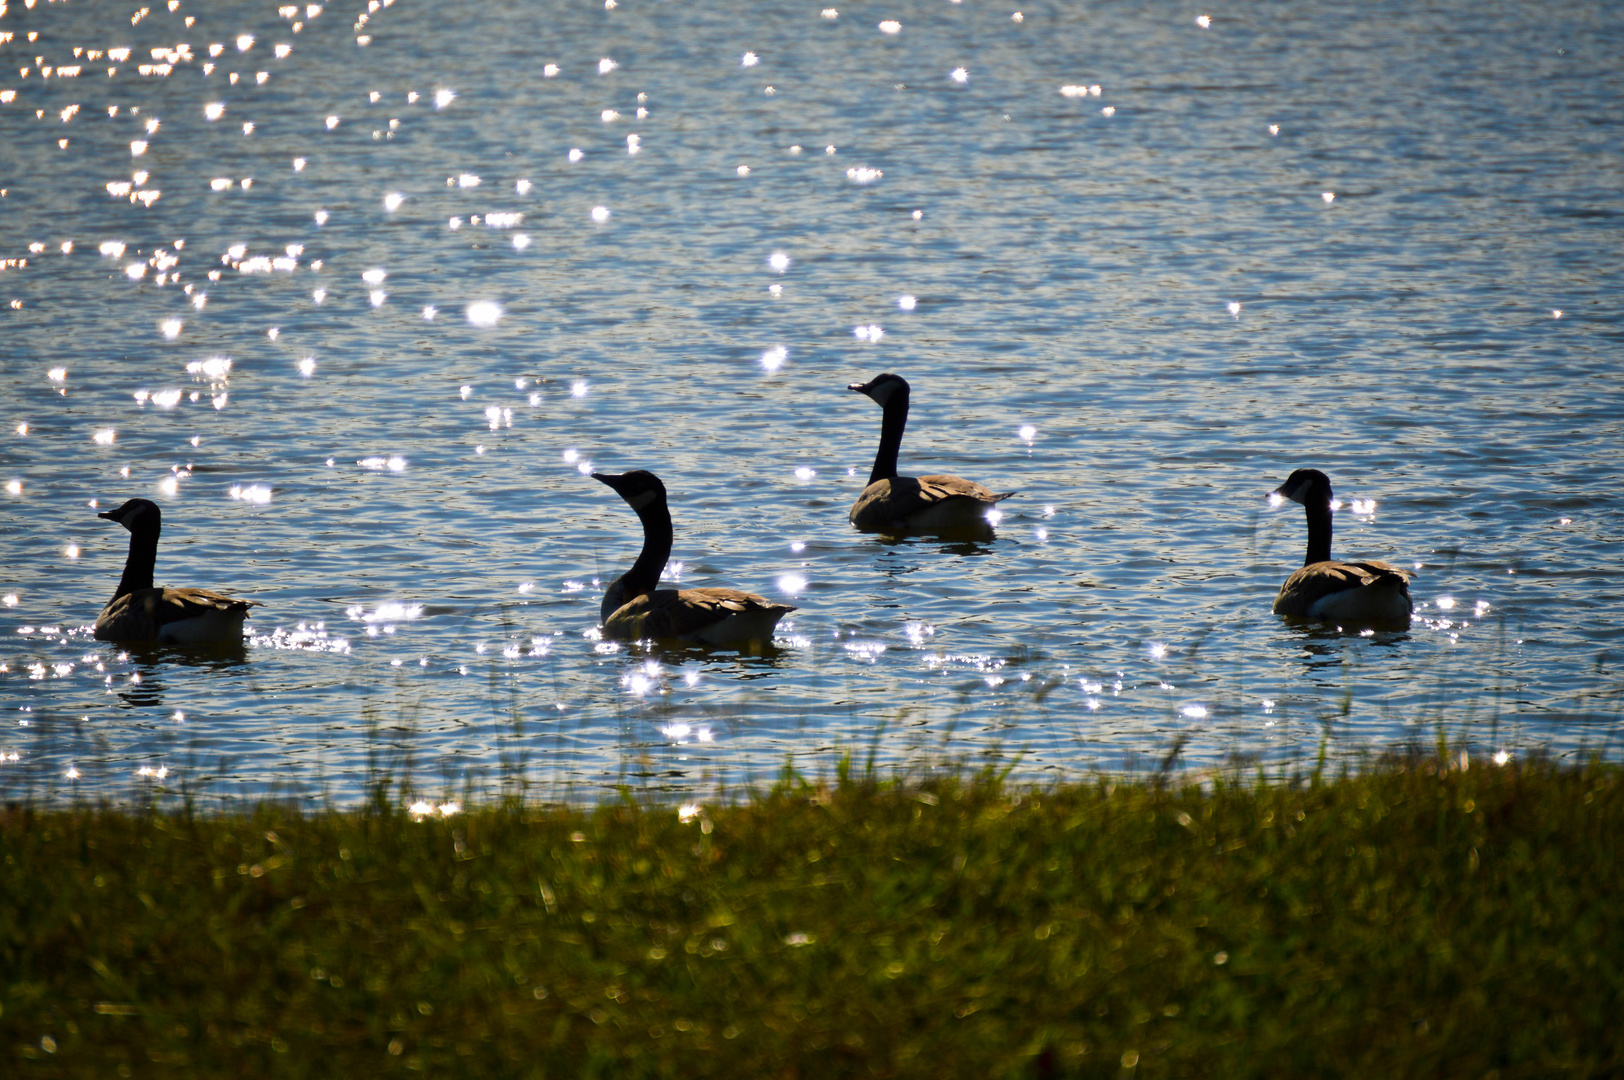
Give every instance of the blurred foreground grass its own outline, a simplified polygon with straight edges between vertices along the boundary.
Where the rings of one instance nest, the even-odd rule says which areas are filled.
[[[826,788],[788,778],[765,795],[696,811],[622,804],[593,809],[502,805],[416,820],[382,794],[364,810],[303,813],[272,803],[239,815],[9,808],[0,823],[0,1071],[11,1076],[512,1076],[517,1077],[1596,1076],[1624,1074],[1624,774],[1615,766],[1468,762],[1442,754],[1390,759],[1353,776],[1280,785],[1234,776],[1184,784],[1104,779],[1050,789],[1009,789],[988,775],[910,788],[847,777]]]

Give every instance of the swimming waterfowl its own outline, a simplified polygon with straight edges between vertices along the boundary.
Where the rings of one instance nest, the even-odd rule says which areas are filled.
[[[1345,562],[1331,559],[1332,517],[1332,489],[1328,476],[1316,469],[1298,469],[1272,495],[1304,505],[1308,528],[1308,542],[1304,565],[1283,583],[1272,606],[1275,614],[1370,627],[1408,627],[1413,607],[1408,588],[1411,572],[1379,561]]]
[[[850,510],[849,521],[861,530],[900,528],[929,530],[988,526],[987,511],[1014,493],[995,493],[982,485],[952,475],[898,476],[897,465],[898,454],[909,411],[910,386],[903,377],[887,372],[864,384],[850,384],[847,389],[867,395],[883,408],[881,440],[868,483]]]
[[[777,622],[796,607],[771,602],[760,596],[731,588],[657,589],[659,579],[669,557],[674,536],[665,487],[658,477],[644,469],[620,474],[592,473],[593,477],[616,491],[639,516],[644,530],[644,546],[631,568],[607,587],[600,611],[603,637],[624,640],[675,639],[717,646],[736,646],[770,642]]]
[[[122,524],[132,535],[126,564],[115,595],[102,610],[93,628],[96,639],[115,642],[161,642],[182,644],[241,643],[244,619],[258,602],[238,599],[204,589],[157,587],[153,585],[157,545],[161,529],[161,509],[148,499],[136,498],[97,516]]]

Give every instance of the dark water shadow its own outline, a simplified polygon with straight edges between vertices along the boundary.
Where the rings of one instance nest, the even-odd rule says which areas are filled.
[[[967,556],[979,556],[993,553],[992,545],[997,539],[995,529],[990,525],[974,525],[951,528],[924,530],[894,529],[879,530],[870,533],[879,543],[891,548],[931,544],[941,544],[940,551],[944,554]]]
[[[1310,650],[1327,651],[1332,644],[1344,642],[1350,639],[1367,639],[1376,644],[1392,646],[1411,639],[1409,625],[1373,624],[1340,624],[1289,616],[1278,616],[1282,623],[1296,636],[1308,644]]]
[[[627,649],[625,659],[655,658],[665,663],[680,665],[686,662],[699,662],[736,661],[741,665],[760,670],[740,677],[757,678],[784,666],[785,662],[795,655],[795,650],[769,642],[753,642],[746,646],[715,646],[673,639],[669,640],[643,640],[624,643]]]
[[[125,707],[142,708],[161,706],[167,688],[163,674],[166,669],[176,667],[194,668],[210,674],[245,665],[248,661],[247,638],[234,642],[182,646],[168,643],[127,644],[121,647],[134,667],[135,678],[116,693]]]

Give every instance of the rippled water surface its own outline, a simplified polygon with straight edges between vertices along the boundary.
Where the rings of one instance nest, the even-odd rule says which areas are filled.
[[[522,777],[546,794],[595,799],[618,785],[677,794],[771,779],[786,765],[826,776],[843,754],[904,770],[989,761],[1035,780],[1178,757],[1187,766],[1346,757],[1446,734],[1484,753],[1618,753],[1624,360],[1624,26],[1605,4],[1248,4],[1206,9],[1131,3],[1004,5],[917,0],[821,10],[815,3],[544,2],[130,5],[0,2],[0,790],[120,798],[143,786],[357,798],[380,759],[440,790]],[[676,517],[675,580],[746,588],[799,605],[768,655],[613,646],[595,638],[601,587],[628,566],[639,544],[635,515],[587,472],[638,469],[664,477]],[[1263,496],[1302,465],[1329,472],[1340,498],[1335,551],[1418,567],[1411,631],[1363,636],[1287,625],[1268,611],[1275,589],[1303,556],[1304,519]],[[262,602],[240,656],[131,651],[93,641],[89,626],[117,583],[128,537],[95,513],[135,495],[164,507],[159,582],[224,588]],[[845,519],[873,460],[880,410],[844,388],[887,370],[914,384],[903,471],[956,473],[1017,494],[991,540],[859,535]]]

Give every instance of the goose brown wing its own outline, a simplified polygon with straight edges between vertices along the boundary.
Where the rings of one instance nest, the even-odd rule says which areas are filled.
[[[254,606],[262,606],[260,602],[240,599],[205,589],[167,587],[159,590],[162,594],[158,617],[160,624],[192,617],[214,611],[247,613]]]
[[[157,640],[182,623],[198,622],[197,633],[209,638],[211,628],[217,627],[221,638],[229,641],[233,626],[239,634],[242,621],[253,606],[259,606],[259,602],[239,599],[204,589],[163,587],[137,590],[115,599],[104,608],[95,625],[95,637],[100,640],[117,641],[136,641]]]
[[[699,588],[682,590],[658,590],[635,597],[616,610],[603,622],[604,637],[640,640],[697,638],[726,620],[740,618],[769,627],[795,607],[775,604],[758,595],[730,588]]]
[[[864,490],[849,513],[851,522],[861,528],[879,528],[908,524],[915,519],[937,517],[936,524],[971,524],[980,520],[981,508],[995,504],[1015,493],[996,493],[983,485],[955,476],[940,474],[921,477],[897,477],[875,481]],[[960,512],[957,520],[954,514],[955,508]]]
[[[1011,496],[1015,492],[997,493],[981,484],[951,475],[932,475],[917,478],[918,494],[924,507],[954,499],[970,499],[990,505]]]
[[[1358,603],[1355,597],[1340,595],[1368,591],[1372,607],[1380,603],[1384,609],[1396,608],[1397,597],[1402,597],[1405,613],[1409,610],[1408,582],[1413,576],[1411,572],[1380,561],[1349,562],[1330,560],[1309,564],[1294,572],[1281,587],[1273,606],[1275,614],[1305,617],[1319,616],[1328,602]]]

